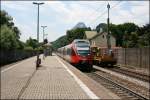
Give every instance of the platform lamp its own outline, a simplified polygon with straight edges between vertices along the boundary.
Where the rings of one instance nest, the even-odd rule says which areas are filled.
[[[43,29],[43,41],[44,43],[44,38],[46,34],[45,33],[45,28],[48,26],[41,26]]]
[[[41,3],[34,2],[32,3],[38,6],[38,8],[37,21],[37,35],[38,47],[39,45],[39,5],[45,4],[43,2]],[[41,62],[41,59],[39,59],[39,51],[37,51],[37,58],[36,65],[36,69],[40,66]]]

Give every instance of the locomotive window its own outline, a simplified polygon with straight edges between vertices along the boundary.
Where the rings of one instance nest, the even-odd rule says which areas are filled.
[[[90,50],[78,50],[78,54],[84,56],[88,55],[89,53],[90,55]]]
[[[76,44],[77,47],[89,47],[90,46],[89,43],[79,43],[81,44]]]
[[[86,47],[91,45],[88,43],[90,42],[84,41],[79,41],[75,43],[78,47],[83,46],[85,47],[86,45]]]

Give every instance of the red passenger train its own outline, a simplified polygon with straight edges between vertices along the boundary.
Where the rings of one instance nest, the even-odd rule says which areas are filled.
[[[57,50],[57,54],[61,57],[68,61],[70,63],[74,65],[82,65],[81,67],[90,71],[91,69],[92,71],[93,66],[92,61],[92,57],[90,48],[90,44],[88,40],[80,39],[75,39],[72,43],[66,46],[62,47]]]

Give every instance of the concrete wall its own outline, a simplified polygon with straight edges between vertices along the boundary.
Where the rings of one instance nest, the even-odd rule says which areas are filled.
[[[118,48],[118,53],[117,53],[118,55],[118,59],[117,57],[118,61],[118,64],[121,65],[129,66],[133,67],[150,68],[150,48],[120,48],[119,50]]]

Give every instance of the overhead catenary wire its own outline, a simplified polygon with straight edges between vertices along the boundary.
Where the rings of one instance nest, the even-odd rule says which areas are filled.
[[[90,17],[86,17],[87,20],[93,16],[94,13],[95,15],[95,11],[98,11],[106,9],[104,7],[102,8],[103,7],[98,7],[97,9],[92,12],[89,16]],[[103,2],[103,4],[104,4],[104,3]]]
[[[99,11],[101,7],[100,7],[95,10],[95,11]],[[90,16],[94,14],[96,12],[94,12],[90,14]]]
[[[96,23],[94,22],[100,18],[100,17],[104,16],[107,12],[107,10],[105,10],[102,14],[101,12],[101,16],[100,14],[97,18],[90,22],[90,25]],[[114,8],[120,4],[122,2],[120,1],[114,5],[110,8],[110,10]]]

